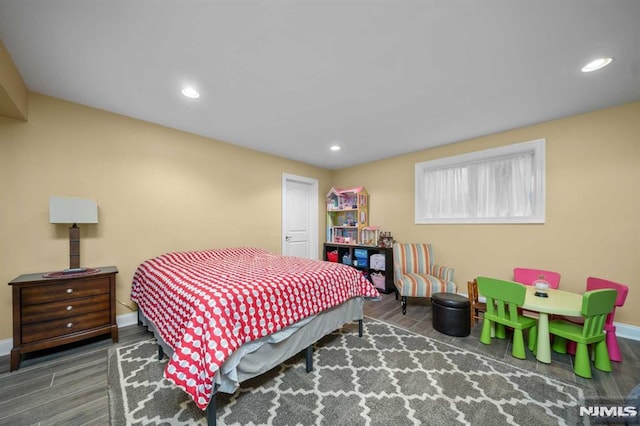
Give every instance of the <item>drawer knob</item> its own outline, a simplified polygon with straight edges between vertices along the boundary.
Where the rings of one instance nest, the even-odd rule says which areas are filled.
[[[67,323],[66,328],[72,328],[74,324],[72,322],[68,322],[70,323]]]
[[[66,291],[67,294],[69,294],[73,293],[73,289],[72,288],[68,288]]]
[[[66,308],[67,311],[71,311],[73,308],[73,306],[72,305],[68,305]]]

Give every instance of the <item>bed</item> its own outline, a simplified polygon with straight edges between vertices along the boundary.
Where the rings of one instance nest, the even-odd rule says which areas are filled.
[[[348,322],[359,320],[361,334],[364,298],[378,299],[379,294],[373,285],[356,269],[342,264],[283,256],[259,248],[241,247],[198,251],[168,253],[144,262],[137,268],[133,278],[131,299],[138,304],[140,320],[156,335],[161,350],[171,356],[164,373],[166,378],[187,393],[201,410],[206,410],[209,425],[215,424],[215,392],[233,393],[243,381],[261,374],[307,348],[307,371],[311,368],[311,345],[322,337]]]

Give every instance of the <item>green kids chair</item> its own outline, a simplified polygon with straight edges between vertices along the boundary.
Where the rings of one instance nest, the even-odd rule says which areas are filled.
[[[505,339],[506,333],[505,327],[513,327],[512,356],[521,359],[525,359],[525,351],[523,330],[531,328],[529,335],[529,345],[534,348],[537,336],[536,319],[526,317],[518,312],[518,307],[524,303],[526,292],[524,285],[514,282],[478,276],[477,281],[479,293],[486,297],[486,306],[480,340],[484,344],[491,344],[492,323],[495,323],[495,337]]]
[[[611,372],[612,368],[607,347],[604,326],[608,314],[613,311],[617,296],[617,291],[613,289],[602,289],[585,292],[583,296],[581,312],[585,323],[581,325],[558,319],[549,322],[549,333],[555,336],[552,348],[557,353],[567,353],[566,341],[569,340],[577,343],[574,364],[574,373],[581,377],[592,378],[588,345],[595,344],[594,351],[594,366],[601,371]]]

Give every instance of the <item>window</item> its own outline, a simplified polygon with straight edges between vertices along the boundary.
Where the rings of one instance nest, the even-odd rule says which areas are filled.
[[[415,223],[420,224],[447,223],[545,223],[544,191],[545,179],[545,140],[541,139],[415,164]]]

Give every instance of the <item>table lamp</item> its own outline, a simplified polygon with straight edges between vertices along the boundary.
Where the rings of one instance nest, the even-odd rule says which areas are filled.
[[[97,201],[94,199],[51,196],[49,199],[49,222],[53,224],[72,224],[69,230],[70,264],[69,269],[64,272],[81,272],[84,268],[80,268],[80,229],[77,224],[87,223],[98,224],[98,212]]]

